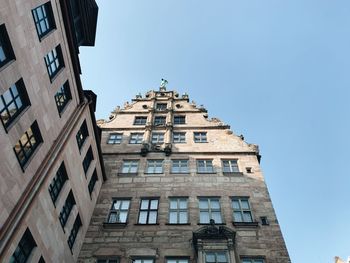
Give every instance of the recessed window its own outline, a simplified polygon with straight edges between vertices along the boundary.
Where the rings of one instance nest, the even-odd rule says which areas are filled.
[[[171,172],[174,173],[189,173],[189,171],[188,160],[172,160]]]
[[[166,263],[189,263],[189,260],[186,258],[167,258],[166,261]]]
[[[58,45],[58,46],[49,52],[44,58],[49,76],[51,81],[53,80],[53,79],[64,65],[62,53],[60,45]]]
[[[0,24],[0,67],[4,66],[6,64],[10,61],[14,59],[15,59],[14,53],[9,39],[5,25],[6,24],[2,24],[1,26]]]
[[[173,143],[185,143],[186,141],[186,133],[184,132],[173,132]]]
[[[93,152],[92,151],[92,147],[90,146],[82,163],[85,175],[86,175],[87,172],[92,161],[93,160],[94,160]]]
[[[42,141],[42,139],[40,131],[37,122],[35,121],[27,131],[22,135],[20,139],[13,148],[17,157],[18,160],[22,168],[23,169],[26,164],[34,153],[36,148],[39,146]]]
[[[32,12],[36,28],[39,38],[40,39],[56,28],[55,25],[54,18],[52,10],[52,7],[50,2],[48,2],[44,4],[39,6],[32,10]]]
[[[72,250],[74,243],[78,234],[79,230],[82,225],[82,223],[79,214],[78,214],[76,218],[71,231],[67,241],[69,248]]]
[[[156,110],[161,111],[165,111],[167,108],[167,104],[165,103],[157,103],[156,106]]]
[[[139,160],[124,160],[123,163],[122,170],[121,172],[125,174],[136,174],[138,171],[138,166]]]
[[[159,174],[163,173],[163,160],[147,160],[147,166],[146,173],[153,174]]]
[[[119,263],[119,260],[117,259],[97,259],[97,263]]]
[[[27,228],[19,243],[11,257],[9,262],[24,263],[28,260],[32,252],[32,251],[37,245],[31,233],[28,228]]]
[[[154,125],[157,126],[165,125],[166,121],[166,117],[164,116],[156,116],[154,119]]]
[[[264,259],[260,258],[243,258],[242,260],[241,258],[241,263],[265,263]]]
[[[214,173],[214,170],[212,160],[197,160],[197,172],[200,173]]]
[[[24,109],[30,105],[30,102],[26,90],[24,83],[22,79],[20,79],[14,84],[6,91],[0,96],[0,108],[1,120],[5,128],[5,129],[9,127]]]
[[[180,124],[185,124],[185,116],[174,116],[174,123],[175,125]]]
[[[169,223],[172,224],[184,224],[188,223],[188,198],[170,198],[169,201]]]
[[[207,141],[207,132],[194,132],[194,142],[197,143],[206,143]]]
[[[246,172],[248,173],[252,173],[252,168],[250,167],[246,167]]]
[[[221,210],[219,198],[199,198],[200,221],[201,224],[209,224],[211,219],[213,219],[214,220],[216,224],[218,224],[222,223]]]
[[[158,207],[158,202],[159,202],[158,198],[152,198],[148,199],[143,199],[141,200],[139,216],[138,223],[141,224],[155,224],[157,223]]]
[[[76,135],[76,138],[79,150],[81,150],[81,149],[83,145],[86,140],[86,139],[89,135],[87,125],[85,120],[84,120],[81,126]]]
[[[225,252],[205,252],[205,263],[226,263],[228,262],[227,255]]]
[[[133,259],[133,263],[154,263],[154,259],[150,259],[148,258],[149,259],[145,259],[139,258],[141,259]]]
[[[235,197],[233,198],[232,198],[233,218],[234,222],[253,222],[253,219],[249,202],[248,198],[244,197]]]
[[[64,163],[63,161],[56,173],[56,175],[53,179],[49,187],[49,192],[52,200],[54,204],[55,203],[57,199],[59,194],[68,178]]]
[[[223,168],[223,173],[234,173],[239,172],[237,161],[238,160],[222,160]]]
[[[134,125],[145,125],[147,121],[147,117],[145,116],[136,116],[134,120]]]
[[[131,133],[130,137],[129,144],[141,144],[143,140],[143,133]]]
[[[130,203],[130,200],[128,199],[115,199],[117,200],[113,200],[113,202],[108,219],[108,223],[126,223],[127,221]]]
[[[152,133],[151,142],[155,144],[160,144],[164,143],[164,133]]]
[[[264,225],[269,225],[269,222],[266,216],[262,216],[261,218],[260,216],[261,224]]]
[[[88,188],[90,196],[91,196],[92,193],[94,189],[95,185],[98,180],[98,178],[97,173],[95,168],[93,175],[92,173],[92,175],[90,180],[88,184]]]
[[[72,191],[70,191],[65,202],[64,206],[63,206],[59,216],[59,220],[61,224],[62,227],[64,228],[65,225],[73,208],[76,203],[76,202],[73,195]]]
[[[67,80],[58,90],[55,95],[55,100],[56,104],[59,114],[61,114],[70,100],[72,99],[70,89],[68,82]]]
[[[122,140],[122,133],[112,133],[111,135],[110,133],[107,143],[110,144],[120,144]]]

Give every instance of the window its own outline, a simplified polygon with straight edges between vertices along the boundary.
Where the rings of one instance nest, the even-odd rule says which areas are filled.
[[[97,263],[119,263],[119,260],[117,259],[97,259]]]
[[[177,124],[185,124],[185,116],[174,116],[174,122],[175,126]]]
[[[70,191],[65,202],[64,206],[63,206],[59,216],[59,220],[61,224],[62,228],[63,226],[63,229],[69,217],[70,213],[72,210],[74,205],[76,204],[72,191]]]
[[[141,144],[143,139],[143,133],[131,133],[130,138],[129,144]]]
[[[200,219],[200,223],[203,224],[209,224],[211,219],[215,220],[215,223],[219,224],[222,223],[221,212],[219,198],[200,198],[199,201]]]
[[[235,197],[233,198],[232,198],[233,218],[234,222],[253,222],[253,220],[251,210],[248,199],[247,197]]]
[[[205,252],[205,263],[227,263],[228,261],[227,256],[225,252]]]
[[[127,223],[127,220],[130,203],[130,200],[122,199],[118,199],[114,200],[112,205],[108,219],[108,223]]]
[[[169,216],[169,223],[172,224],[184,224],[188,223],[188,206],[187,201],[188,203],[188,198],[170,198],[169,201],[170,201]]]
[[[136,116],[134,121],[134,125],[145,125],[147,121],[147,117],[145,116]]]
[[[163,173],[163,160],[147,160],[147,168],[146,173],[153,174],[158,174]]]
[[[172,164],[171,171],[173,173],[189,173],[188,160],[172,160]]]
[[[264,259],[260,258],[243,258],[242,260],[241,258],[241,263],[263,263],[265,262]]]
[[[55,29],[55,24],[51,4],[52,3],[48,2],[44,4],[43,4],[32,10],[32,12],[36,28],[39,38],[40,39],[44,36],[46,35],[54,29]]]
[[[155,144],[159,144],[164,143],[164,133],[152,133],[152,135],[151,142]]]
[[[11,257],[9,262],[20,263],[24,263],[28,260],[33,249],[37,246],[35,241],[31,233],[28,228],[27,228],[19,243]]]
[[[59,168],[49,187],[49,192],[53,203],[55,203],[62,188],[63,188],[64,184],[68,178],[64,163],[63,161]]]
[[[114,133],[112,134],[111,135],[110,133],[109,138],[107,142],[109,144],[120,144],[122,140],[122,134],[120,133]]]
[[[154,119],[154,125],[157,126],[165,125],[166,119],[166,117],[164,116],[156,116]]]
[[[91,163],[94,158],[91,146],[90,146],[82,163],[85,174],[85,176],[87,172]]]
[[[6,29],[5,24],[1,24],[3,25],[0,25],[0,67],[4,66],[6,64],[10,61],[14,59],[15,59],[14,53],[12,48],[11,45],[8,34]]]
[[[78,143],[78,145],[80,151],[86,139],[89,135],[87,125],[85,119],[81,126],[76,135],[77,145]]]
[[[157,223],[158,205],[158,198],[152,198],[148,199],[143,199],[141,200],[139,216],[138,223],[141,224],[155,224]]]
[[[167,104],[165,103],[157,103],[156,106],[156,110],[161,111],[165,111],[167,108]]]
[[[214,173],[214,169],[213,167],[212,160],[197,160],[197,172],[200,173]]]
[[[186,258],[167,258],[166,261],[166,263],[189,263],[189,260]]]
[[[234,173],[239,172],[237,161],[238,160],[222,160],[223,168],[223,173]]]
[[[206,143],[207,141],[207,133],[205,132],[194,132],[194,142],[197,143]]]
[[[76,218],[71,231],[69,237],[67,241],[68,244],[70,249],[72,250],[75,240],[79,230],[82,225],[82,223],[79,214],[78,214]]]
[[[67,80],[59,89],[54,96],[55,98],[56,105],[59,113],[60,114],[62,113],[65,107],[71,99],[71,94],[68,82]]]
[[[186,142],[186,138],[185,137],[186,133],[184,132],[173,132],[173,143],[184,143]]]
[[[16,118],[26,107],[30,105],[30,103],[22,78],[14,84],[5,92],[0,96],[0,108],[1,120],[5,128],[8,128],[10,125]]]
[[[124,160],[123,163],[122,169],[121,173],[130,174],[136,174],[138,171],[138,165],[139,161],[137,160]]]
[[[133,263],[154,263],[154,259],[150,259],[149,258],[145,259],[133,259]]]
[[[94,187],[97,181],[98,181],[98,177],[97,174],[96,169],[95,169],[93,174],[88,184],[88,186],[89,194],[91,195],[94,189]]]
[[[34,153],[36,148],[39,146],[42,141],[42,139],[40,131],[37,122],[35,121],[27,131],[22,135],[20,139],[13,148],[17,157],[18,160],[22,168],[23,169],[26,164]]]
[[[57,46],[57,47],[52,50],[44,57],[46,65],[51,82],[52,80],[55,76],[56,76],[60,69],[64,67],[64,65],[62,53],[60,45]]]

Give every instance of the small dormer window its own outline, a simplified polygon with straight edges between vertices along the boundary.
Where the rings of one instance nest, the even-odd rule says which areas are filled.
[[[165,103],[157,103],[156,106],[156,110],[161,111],[165,111],[167,108],[167,104]]]

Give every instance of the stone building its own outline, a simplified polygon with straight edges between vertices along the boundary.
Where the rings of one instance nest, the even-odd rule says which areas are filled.
[[[258,146],[244,142],[244,137],[235,135],[228,126],[216,118],[209,119],[205,108],[190,102],[187,94],[181,95],[174,91],[167,91],[163,83],[158,91],[148,91],[145,96],[138,95],[123,108],[117,107],[108,121],[99,121],[98,124],[102,130],[101,142],[107,178],[101,189],[97,202],[79,257],[78,262],[119,263],[155,263],[159,262],[176,263],[196,262],[201,263],[286,263],[290,260],[259,164],[260,158]]]
[[[92,91],[83,91],[80,77],[79,46],[94,46],[98,8],[94,0],[0,0],[0,161],[0,262],[76,262],[95,205],[100,188],[105,177],[99,139],[100,134],[94,115],[96,96]]]

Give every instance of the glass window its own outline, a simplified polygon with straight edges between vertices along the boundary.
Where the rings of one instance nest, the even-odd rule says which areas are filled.
[[[130,174],[128,173],[134,174],[138,172],[138,166],[139,160],[124,160],[123,163],[122,169],[121,173],[123,173]]]
[[[79,230],[82,225],[82,223],[79,214],[78,214],[76,218],[71,231],[67,241],[70,248],[72,250],[77,235]]]
[[[14,147],[14,150],[18,160],[22,168],[23,168],[35,151],[35,149],[39,146],[42,141],[42,139],[40,131],[37,122],[35,121],[31,126],[21,137]]]
[[[188,223],[188,198],[170,198],[169,201],[169,223],[172,224],[184,224]]]
[[[188,160],[172,160],[172,164],[171,171],[173,173],[189,173]]]
[[[39,6],[32,10],[33,15],[36,28],[39,38],[40,39],[51,31],[56,28],[55,27],[54,18],[50,1],[40,6]]]
[[[157,144],[165,143],[164,142],[164,133],[152,133],[152,135],[151,142]]]
[[[65,107],[71,99],[71,94],[68,82],[67,80],[59,89],[56,93],[54,97],[55,97],[55,100],[56,104],[59,114],[61,114]]]
[[[174,116],[174,125],[181,124],[185,124],[185,116]]]
[[[0,110],[1,120],[5,128],[8,128],[9,126],[16,118],[26,107],[30,105],[29,99],[22,78],[14,84],[6,91],[0,96]]]
[[[212,219],[218,224],[222,223],[220,200],[219,198],[199,198],[200,221],[200,223],[205,224],[209,224],[211,219]]]
[[[203,143],[207,142],[207,132],[194,132],[194,142],[197,143]]]
[[[232,198],[233,218],[234,222],[253,222],[253,219],[249,202],[249,198],[245,197],[235,197],[233,198]]]
[[[157,174],[163,173],[163,160],[147,160],[147,168],[146,173]]]
[[[154,263],[154,259],[135,259],[134,258],[133,263]]]
[[[189,260],[186,258],[168,258],[167,260],[166,258],[166,263],[189,263]]]
[[[142,199],[141,201],[139,215],[138,223],[141,224],[155,224],[157,223],[158,207],[158,198],[152,198],[148,199]]]
[[[130,138],[129,144],[141,144],[143,140],[143,133],[131,133]]]
[[[92,151],[92,147],[90,146],[82,163],[85,175],[86,175],[87,172],[92,161],[93,160],[94,160],[93,152]]]
[[[113,200],[112,208],[111,208],[108,220],[108,223],[127,223],[127,220],[130,203],[130,200],[124,199],[115,199],[117,200]]]
[[[223,173],[232,173],[239,172],[237,161],[238,160],[222,160],[223,166]]]
[[[186,142],[186,138],[185,137],[186,133],[184,132],[173,132],[173,143],[184,143]]]
[[[167,109],[167,104],[165,103],[157,103],[156,106],[156,110],[161,111],[163,111]]]
[[[72,191],[70,191],[70,192],[68,195],[64,205],[61,210],[59,217],[59,221],[60,221],[62,227],[64,228],[65,225],[74,206],[76,204]]]
[[[49,193],[54,204],[57,199],[59,194],[64,185],[64,184],[68,178],[64,163],[63,161],[59,168],[49,187]]]
[[[164,116],[156,116],[154,119],[154,125],[156,126],[165,125],[166,121],[166,117]]]
[[[32,251],[37,245],[31,233],[28,228],[27,228],[19,243],[11,257],[9,262],[24,263],[28,260]]]
[[[15,58],[7,32],[5,25],[6,24],[2,24],[1,26],[0,24],[0,67],[4,66],[6,64],[10,61],[14,59],[16,59]]]
[[[59,44],[58,46],[49,52],[44,58],[49,76],[51,81],[55,76],[56,76],[60,69],[64,67],[63,58],[61,48]]]
[[[227,263],[228,261],[227,257],[227,253],[225,252],[205,252],[205,262],[208,263]]]
[[[136,116],[134,121],[134,125],[145,125],[147,121],[147,117],[145,116]]]
[[[98,181],[98,178],[97,173],[95,168],[93,175],[92,175],[90,180],[88,184],[88,186],[89,194],[91,195],[94,189],[94,187],[97,181]]]
[[[110,134],[107,142],[109,144],[120,144],[122,140],[122,135],[124,134],[120,133],[112,133],[114,134]]]
[[[89,135],[87,125],[85,120],[84,120],[81,126],[76,135],[77,144],[78,144],[79,149],[80,151],[86,139]]]
[[[264,259],[260,258],[253,258],[255,259],[251,258],[243,258],[242,260],[241,258],[241,263],[263,263],[265,262]]]
[[[197,172],[200,173],[214,173],[214,170],[212,160],[197,160]]]

